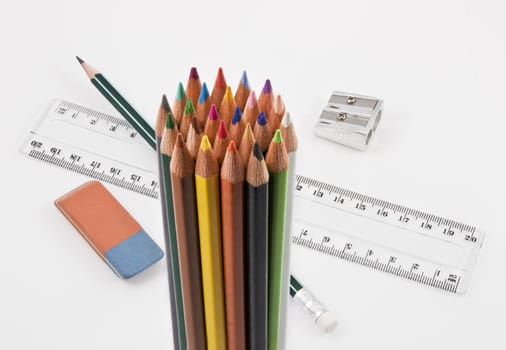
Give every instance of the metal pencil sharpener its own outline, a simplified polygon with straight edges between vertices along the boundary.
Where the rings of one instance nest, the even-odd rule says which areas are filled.
[[[323,110],[317,123],[314,127],[314,132],[317,136],[360,150],[365,151],[380,121],[383,107],[383,101],[377,98],[360,95],[340,92],[333,92],[329,100],[327,105]]]

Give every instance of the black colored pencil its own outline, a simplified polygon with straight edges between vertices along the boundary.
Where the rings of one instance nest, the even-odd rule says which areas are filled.
[[[130,124],[148,143],[153,149],[156,149],[156,142],[155,131],[112,85],[102,74],[80,58],[81,57],[75,56],[85,71],[92,83],[97,89]]]
[[[266,350],[268,346],[268,230],[268,194],[269,174],[259,144],[255,142],[246,171],[246,217],[245,224],[246,230],[245,239],[246,251],[246,305],[247,349]]]

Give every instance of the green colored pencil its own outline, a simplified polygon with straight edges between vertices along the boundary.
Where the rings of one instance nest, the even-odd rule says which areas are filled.
[[[168,261],[167,262],[169,278],[169,287],[171,295],[174,297],[176,313],[175,314],[176,318],[171,320],[177,324],[179,347],[175,344],[177,350],[187,350],[187,344],[185,326],[180,271],[174,211],[171,176],[170,171],[170,162],[178,131],[173,119],[172,113],[168,112],[166,124],[160,144],[161,158],[160,180],[164,185],[164,191],[161,195],[161,199],[165,206],[165,213],[167,225],[164,229],[165,243]],[[172,289],[171,286],[171,279],[172,281]]]
[[[99,91],[113,106],[148,143],[153,149],[156,149],[156,142],[155,131],[129,103],[121,95],[103,75],[79,57],[77,55],[76,58],[93,84]]]
[[[286,343],[287,306],[288,294],[285,292],[289,290],[290,280],[290,264],[292,227],[293,197],[295,189],[295,171],[296,157],[298,142],[293,123],[288,112],[283,117],[281,129],[284,143],[287,151],[289,164],[288,173],[288,188],[287,199],[286,222],[284,242],[284,252],[282,278],[282,288],[283,292],[281,302],[281,315],[279,341],[279,349],[285,349]]]
[[[281,302],[288,292],[283,289],[282,277],[283,273],[286,217],[288,181],[288,154],[282,136],[281,130],[277,129],[272,140],[267,152],[265,160],[269,173],[269,249],[269,280],[268,285],[269,293],[268,350],[279,350],[279,345],[280,326],[281,318]]]

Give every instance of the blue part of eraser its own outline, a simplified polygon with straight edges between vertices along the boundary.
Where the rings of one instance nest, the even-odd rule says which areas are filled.
[[[141,272],[161,259],[164,254],[160,247],[157,245],[145,231],[142,229],[105,252],[104,256],[111,267],[119,276],[125,279],[132,277]]]

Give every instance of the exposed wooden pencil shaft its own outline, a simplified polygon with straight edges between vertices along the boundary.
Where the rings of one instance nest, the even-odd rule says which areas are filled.
[[[197,218],[195,191],[194,162],[185,146],[181,134],[179,134],[174,150],[170,165],[174,206],[174,211],[181,276],[183,304],[185,315],[185,327],[187,338],[187,350],[193,350],[205,349],[206,341],[202,287],[202,281],[200,257],[199,238]]]
[[[197,121],[196,117],[193,117],[192,120],[188,134],[186,144],[190,154],[194,160],[197,158],[198,152],[202,138],[202,131]]]
[[[231,141],[225,156],[221,171],[221,207],[223,250],[223,264],[225,299],[228,349],[246,350],[246,333],[244,299],[244,179],[244,168],[239,154],[236,149],[233,141]]]
[[[186,92],[187,98],[191,99],[193,103],[194,106],[197,106],[198,100],[200,94],[201,88],[201,84],[199,76],[196,68],[192,66],[190,74],[186,87]]]
[[[253,133],[252,128],[250,124],[246,124],[246,126],[242,137],[241,140],[239,148],[240,155],[244,165],[247,166],[253,149],[253,145],[255,144],[255,137]]]
[[[249,160],[246,172],[246,207],[245,230],[246,298],[247,330],[247,349],[266,350],[268,345],[268,218],[268,198],[269,176],[267,167],[257,143]]]
[[[226,150],[231,139],[224,122],[220,120],[220,124],[213,146],[213,152],[219,164],[222,164],[225,156]]]
[[[208,137],[204,135],[197,158],[195,172],[195,177],[200,243],[203,288],[207,342],[207,349],[226,350],[226,336],[225,313],[223,286],[223,280],[220,211],[218,172],[218,164],[211,150],[211,146]]]

